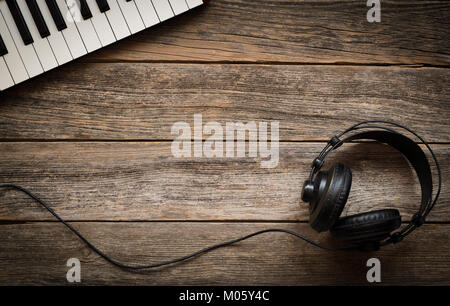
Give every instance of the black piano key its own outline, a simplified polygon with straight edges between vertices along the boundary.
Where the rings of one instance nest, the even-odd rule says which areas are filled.
[[[28,28],[25,21],[23,16],[16,1],[17,0],[6,0],[6,2],[17,27],[24,43],[26,45],[32,44],[34,41]]]
[[[86,0],[79,0],[80,2],[80,9],[83,19],[86,20],[93,17],[93,16],[87,3]]]
[[[37,0],[26,0],[26,3],[34,21],[37,28],[42,38],[48,37],[50,34],[49,30],[46,24],[38,5],[36,1]]]
[[[56,0],[46,0],[46,3],[49,10],[51,14],[53,20],[59,32],[67,28],[67,25],[61,12]]]
[[[109,4],[108,4],[107,0],[96,0],[98,6],[100,11],[101,12],[103,13],[109,10],[110,10]]]
[[[4,42],[1,36],[0,37],[0,56],[3,56],[7,54],[8,52],[8,51]]]

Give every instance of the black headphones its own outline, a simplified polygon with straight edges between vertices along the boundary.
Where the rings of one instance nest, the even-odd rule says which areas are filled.
[[[420,227],[438,199],[441,185],[441,176],[438,162],[428,143],[411,130],[401,125],[386,121],[372,120],[374,121],[365,121],[354,125],[336,136],[332,137],[320,154],[314,159],[308,181],[304,182],[301,199],[305,202],[309,202],[310,218],[310,226],[318,232],[329,231],[335,237],[353,244],[363,251],[373,251],[378,250],[380,246],[399,242],[416,228]],[[349,167],[341,163],[336,163],[328,171],[320,171],[328,154],[340,147],[344,143],[361,139],[368,140],[374,140],[388,145],[396,149],[403,154],[413,167],[419,179],[422,195],[421,204],[417,212],[406,226],[399,231],[395,232],[401,225],[401,217],[398,209],[385,209],[366,212],[344,217],[340,217],[349,196],[352,180],[352,173]],[[388,126],[393,126],[403,129],[417,137],[429,150],[436,165],[439,179],[437,192],[433,201],[432,197],[433,186],[431,168],[426,156],[420,146],[411,139]],[[383,124],[387,126],[374,125],[375,124]],[[341,139],[345,134],[346,138]]]
[[[422,225],[438,199],[441,188],[441,174],[439,165],[434,153],[427,142],[410,129],[399,124],[386,121],[378,121],[372,120],[356,124],[332,138],[313,162],[309,178],[304,184],[302,192],[302,201],[310,203],[310,224],[318,232],[330,230],[333,236],[349,242],[352,246],[340,248],[332,248],[313,241],[295,232],[284,229],[271,228],[251,233],[242,237],[210,246],[185,256],[158,263],[146,265],[137,265],[125,264],[108,256],[89,241],[79,232],[58,215],[47,203],[25,188],[12,183],[0,184],[0,188],[13,188],[24,192],[39,203],[76,235],[92,250],[109,262],[118,267],[131,270],[150,269],[168,265],[183,261],[218,248],[234,244],[258,235],[270,232],[279,232],[289,234],[322,249],[330,251],[346,251],[350,250],[375,251],[387,244],[399,242],[414,230]],[[342,163],[336,163],[327,171],[320,171],[327,155],[346,142],[361,139],[373,140],[387,144],[397,149],[408,159],[418,176],[422,192],[421,204],[418,211],[404,228],[394,233],[401,225],[401,217],[398,209],[387,209],[367,212],[340,218],[350,192],[352,177],[351,170]],[[426,156],[418,144],[406,136],[396,131],[392,127],[396,127],[404,130],[415,136],[427,147],[435,163],[438,177],[438,188],[433,200],[432,191],[433,186],[431,170]],[[342,140],[341,136],[351,134]],[[375,124],[384,124],[388,126],[380,126]]]

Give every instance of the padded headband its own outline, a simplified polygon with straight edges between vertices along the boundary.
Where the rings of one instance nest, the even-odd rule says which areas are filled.
[[[353,140],[360,140],[362,139],[375,140],[379,142],[387,144],[396,149],[405,156],[414,168],[419,180],[421,187],[422,198],[421,199],[421,212],[430,201],[432,196],[432,177],[430,165],[425,154],[418,144],[409,138],[397,132],[385,131],[380,130],[378,131],[367,131],[358,133],[344,139],[343,142],[349,142]]]

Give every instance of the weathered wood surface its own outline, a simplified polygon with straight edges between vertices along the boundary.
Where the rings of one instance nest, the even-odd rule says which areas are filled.
[[[368,284],[366,278],[368,259],[375,256],[380,259],[382,284],[402,285],[407,284],[450,285],[450,262],[449,225],[425,225],[400,244],[387,247],[376,253],[343,252],[330,252],[314,248],[295,238],[281,233],[268,233],[235,245],[217,250],[180,264],[145,272],[130,272],[114,267],[95,254],[61,224],[53,223],[0,225],[0,284],[69,284],[66,280],[66,261],[70,258],[78,258],[81,262],[81,284],[130,285],[134,284],[165,285],[321,285]],[[192,223],[188,222],[120,223],[104,223],[91,222],[72,224],[79,230],[84,233],[102,250],[114,258],[129,264],[142,264],[153,263],[184,255],[208,245],[235,238],[254,231],[272,227],[294,230],[328,245],[337,245],[328,234],[318,235],[307,224],[265,223],[261,224],[247,223]]]
[[[275,220],[308,220],[308,207],[300,201],[301,187],[309,172],[311,162],[318,154],[325,144],[315,143],[281,143],[278,167],[271,169],[261,169],[260,158],[176,158],[171,154],[171,142],[132,143],[124,142],[113,142],[75,143],[71,142],[43,143],[0,143],[0,183],[13,182],[26,186],[50,202],[57,211],[70,220]],[[420,189],[416,175],[399,153],[386,146],[378,144],[348,144],[330,156],[324,169],[336,161],[346,162],[353,171],[354,178],[347,212],[352,213],[388,207],[398,207],[406,218],[410,216],[417,210],[420,200]],[[0,194],[0,220],[54,220],[50,214],[24,195],[16,191],[1,189]],[[427,221],[450,221],[449,190],[444,183],[441,199]],[[448,145],[433,145],[441,165],[444,182],[450,178]]]
[[[62,67],[0,93],[0,183],[15,182],[29,188],[46,200],[65,218],[77,221],[74,225],[114,258],[133,263],[154,262],[185,254],[204,246],[268,227],[280,227],[295,230],[326,243],[336,243],[326,235],[318,235],[306,224],[309,209],[300,203],[300,190],[312,160],[330,136],[357,121],[369,119],[393,120],[411,127],[432,143],[443,168],[443,188],[440,200],[425,225],[400,244],[375,253],[382,262],[382,280],[384,284],[450,284],[450,200],[448,186],[449,175],[450,121],[449,84],[450,50],[449,1],[382,1],[382,23],[372,25],[366,21],[366,1],[213,0],[209,5],[147,30]],[[66,259],[73,257],[81,258],[83,284],[214,285],[257,285],[366,284],[366,261],[375,254],[323,252],[283,234],[270,234],[164,269],[142,273],[132,273],[117,269],[95,255],[75,237],[38,205],[18,191],[3,188],[0,192],[0,284],[66,284]],[[179,120],[193,124],[193,114],[203,114],[203,122],[280,121],[280,160],[277,169],[260,169],[260,158],[207,159],[203,158],[174,158],[170,151],[172,125]],[[355,144],[341,149],[329,158],[328,165],[335,161],[344,161],[353,169],[354,182],[345,214],[387,207],[398,207],[406,221],[414,212],[420,197],[418,182],[407,162],[397,153],[383,145]]]
[[[332,0],[306,1],[260,0],[256,1],[238,0],[213,0],[207,5],[155,27],[137,34],[119,43],[102,50],[86,58],[86,60],[103,61],[228,61],[317,63],[417,64],[440,65],[450,65],[450,30],[448,19],[450,12],[450,3],[446,1],[382,1],[381,16],[381,23],[369,23],[366,18],[368,8],[365,1],[336,1]]]
[[[113,139],[117,140],[132,139],[158,140],[175,138],[170,132],[174,122],[183,121],[193,125],[193,115],[202,113],[204,123],[215,120],[220,123],[242,121],[280,121],[280,140],[321,140],[328,139],[337,132],[361,120],[374,119],[392,120],[404,124],[417,131],[429,141],[438,142],[450,142],[450,98],[448,94],[450,81],[450,70],[433,68],[413,69],[408,68],[276,65],[215,65],[193,64],[94,64],[78,65],[74,63],[64,69],[52,71],[2,94],[0,104],[0,139]]]

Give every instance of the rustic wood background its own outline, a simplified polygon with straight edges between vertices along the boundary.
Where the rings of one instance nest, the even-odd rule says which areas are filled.
[[[0,284],[66,284],[66,260],[75,256],[82,261],[82,284],[213,285],[247,285],[366,284],[366,259],[376,256],[382,261],[382,284],[450,284],[450,191],[446,183],[450,177],[450,97],[450,1],[382,1],[382,21],[372,24],[366,21],[366,1],[213,0],[210,4],[138,34],[67,65],[0,93],[0,183],[13,182],[26,186],[51,203],[52,207],[112,257],[130,263],[150,263],[182,255],[204,246],[267,227],[280,227],[298,231],[330,245],[336,244],[327,234],[317,234],[309,228],[307,206],[300,203],[300,190],[312,159],[320,150],[328,137],[358,120],[371,119],[393,120],[413,128],[431,142],[441,163],[444,182],[441,199],[425,225],[400,244],[388,247],[375,254],[335,254],[313,248],[293,238],[273,233],[210,253],[184,263],[157,270],[137,273],[117,269],[94,254],[78,239],[29,198],[13,190],[0,190]],[[203,158],[174,158],[170,152],[172,124],[178,121],[192,122],[195,113],[203,113],[203,121],[280,121],[280,160],[277,169],[261,169],[258,158],[207,159]],[[405,221],[413,214],[420,197],[418,182],[407,162],[398,153],[383,145],[360,143],[348,145],[331,157],[327,163],[339,160],[348,163],[353,170],[354,182],[346,213],[397,206]]]

